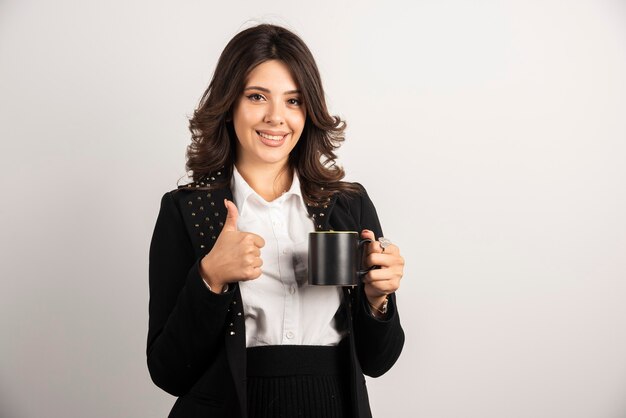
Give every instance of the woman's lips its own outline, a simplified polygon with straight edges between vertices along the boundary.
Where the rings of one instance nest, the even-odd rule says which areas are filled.
[[[286,134],[284,135],[279,139],[270,139],[278,137],[274,135],[269,135],[256,131],[256,132],[262,143],[263,143],[268,146],[274,147],[278,147],[282,145],[285,141],[286,137],[290,134]],[[267,137],[269,136],[270,138]]]

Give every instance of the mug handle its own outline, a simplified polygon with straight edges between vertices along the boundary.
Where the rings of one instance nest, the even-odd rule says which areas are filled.
[[[368,244],[372,242],[372,241],[373,240],[365,238],[367,239],[360,239],[358,243],[359,253],[359,260],[362,260],[364,248],[364,244]],[[357,273],[359,280],[370,271],[377,268],[380,268],[380,266],[373,265],[373,266],[367,268],[363,270],[358,270]]]

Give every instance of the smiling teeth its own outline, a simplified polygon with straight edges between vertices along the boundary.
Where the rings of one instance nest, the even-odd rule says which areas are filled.
[[[285,137],[283,136],[277,136],[269,135],[259,132],[256,133],[260,134],[258,135],[267,139],[278,141],[279,140],[281,140]]]

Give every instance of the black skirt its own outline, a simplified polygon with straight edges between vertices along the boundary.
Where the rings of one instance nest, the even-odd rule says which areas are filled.
[[[337,346],[296,346],[298,345],[252,347],[247,349],[247,383],[248,417],[253,418],[347,418],[351,416],[351,401],[348,375],[349,365],[348,345],[346,341]]]

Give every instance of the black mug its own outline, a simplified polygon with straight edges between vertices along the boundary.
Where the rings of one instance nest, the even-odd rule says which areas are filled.
[[[337,286],[356,286],[362,276],[376,266],[363,270],[360,268],[361,264],[363,245],[367,243],[371,243],[371,239],[359,239],[359,233],[352,231],[322,231],[309,233],[308,268],[308,285]]]

